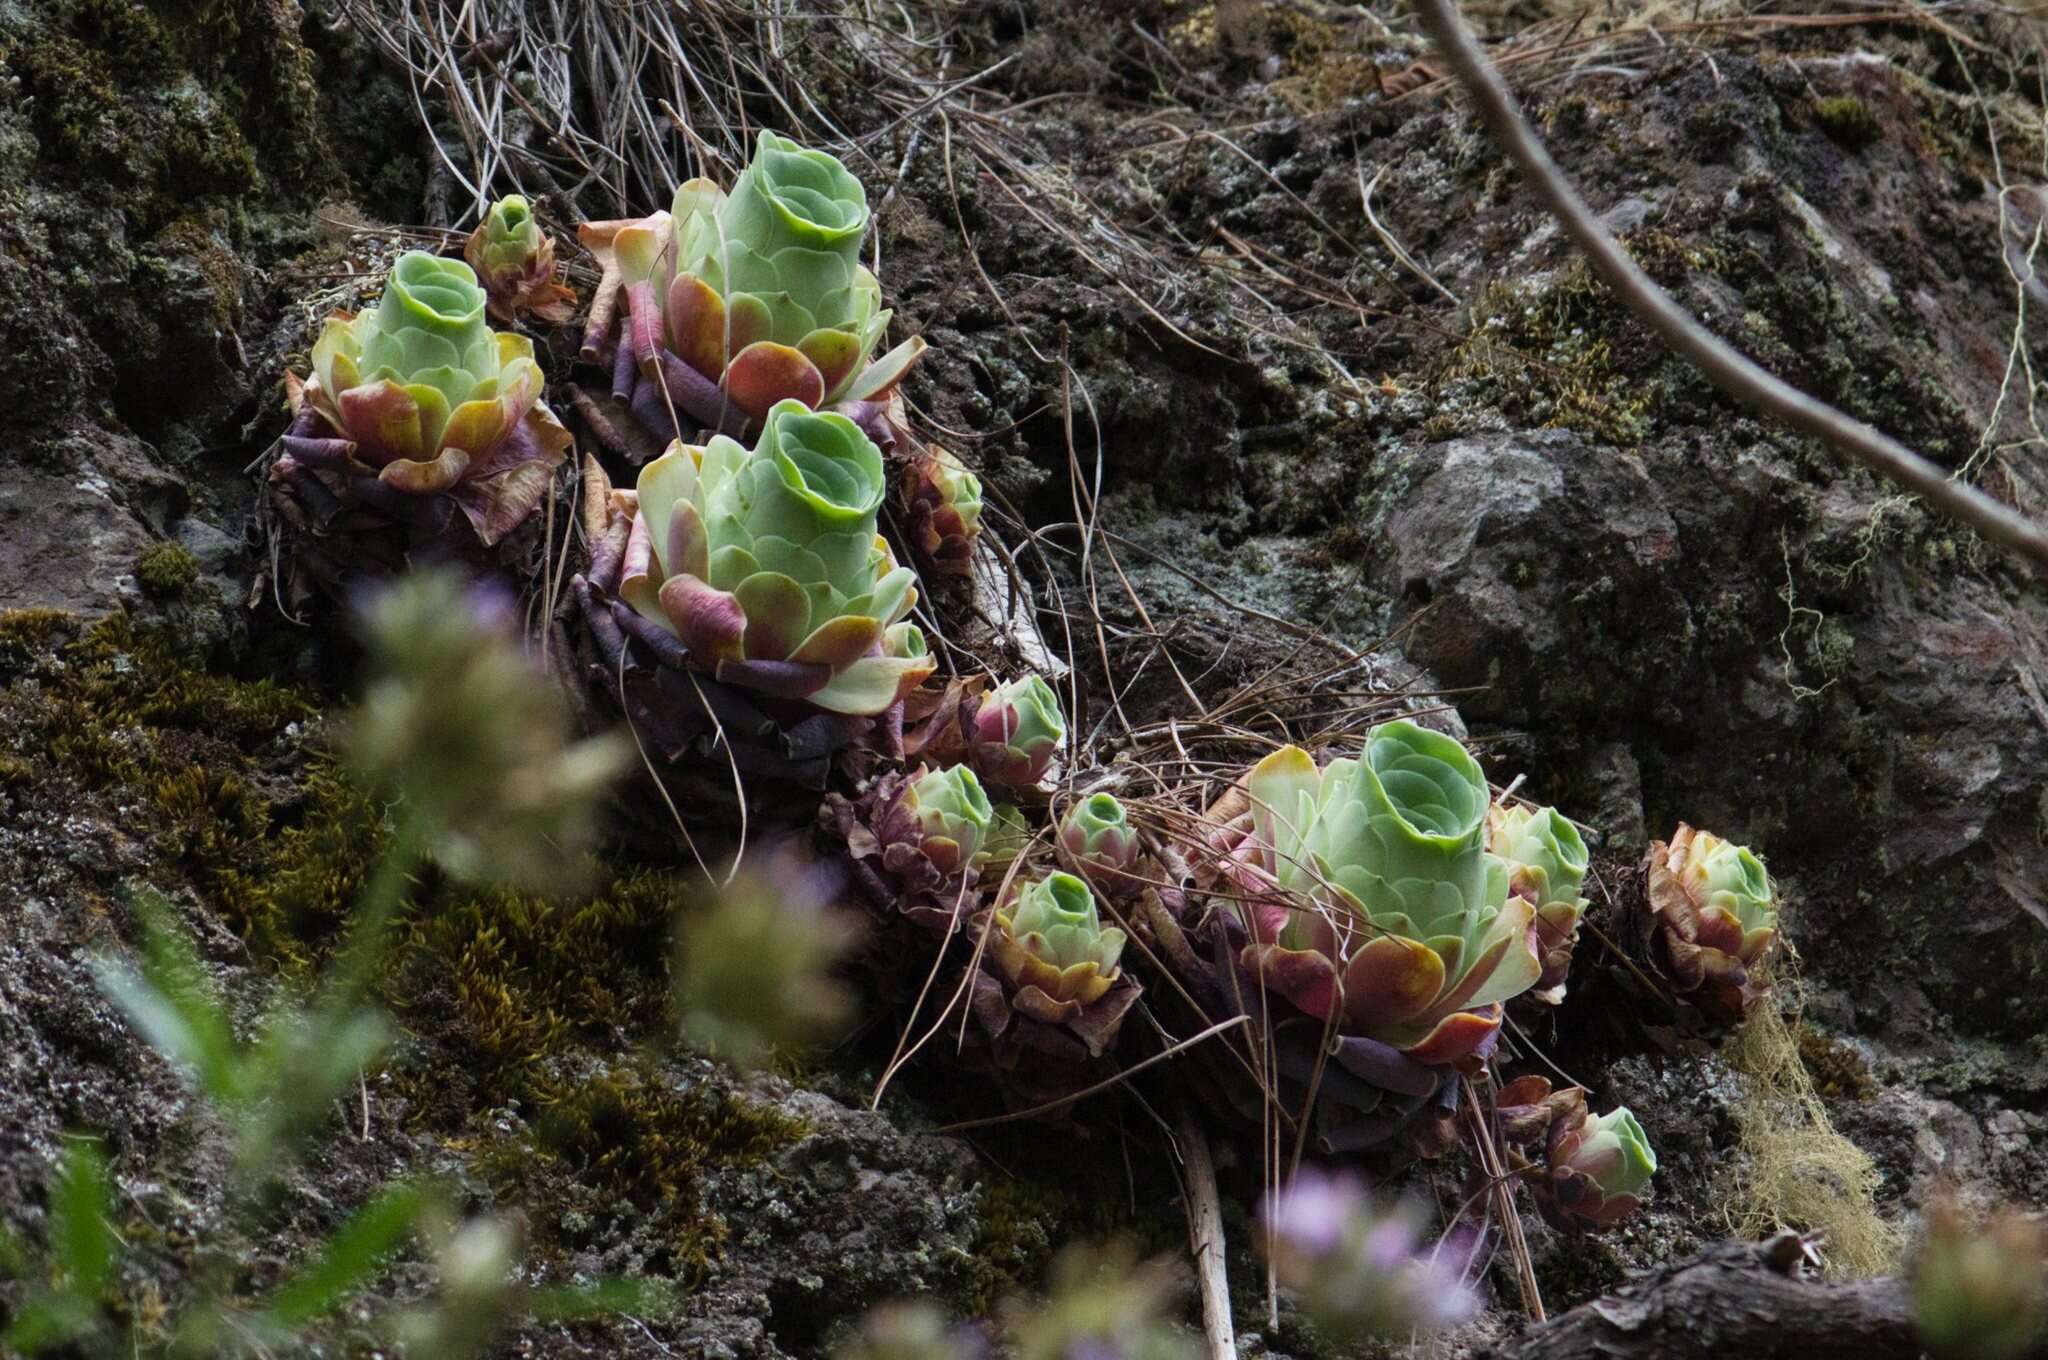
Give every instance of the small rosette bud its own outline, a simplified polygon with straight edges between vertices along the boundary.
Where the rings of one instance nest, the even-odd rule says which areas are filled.
[[[1066,813],[1058,833],[1059,855],[1068,868],[1105,893],[1130,892],[1140,885],[1132,873],[1140,854],[1139,840],[1121,802],[1112,795],[1101,792],[1080,800]]]
[[[1583,1091],[1572,1087],[1549,1128],[1546,1153],[1547,1193],[1537,1195],[1546,1217],[1559,1226],[1605,1228],[1619,1223],[1638,1208],[1656,1170],[1656,1157],[1640,1124],[1626,1106],[1596,1117],[1585,1108]]]
[[[555,247],[553,239],[541,228],[527,199],[517,194],[498,199],[465,244],[464,254],[489,296],[489,311],[497,319],[511,324],[523,310],[556,325],[569,319],[576,298],[573,291],[555,282]]]
[[[884,773],[873,780],[856,801],[829,793],[820,814],[821,824],[845,841],[857,881],[878,910],[950,931],[979,909],[979,896],[974,888],[988,844],[999,826],[996,814],[975,774],[963,765],[935,769],[921,768],[913,774]]]
[[[995,822],[992,807],[978,779],[969,768],[957,766],[920,773],[906,788],[903,803],[916,822],[920,835],[920,850],[942,874],[952,875],[975,862]]]
[[[1940,1201],[1928,1209],[1925,1238],[1910,1267],[1910,1289],[1915,1323],[1921,1340],[1937,1360],[2014,1360],[2034,1352],[2048,1333],[2048,1225],[2010,1209],[1983,1223],[1972,1223],[1954,1204]]]
[[[1761,861],[1747,848],[1681,823],[1671,842],[1653,842],[1647,859],[1647,941],[1661,952],[1671,979],[1711,1016],[1725,1023],[1736,1023],[1767,987],[1757,973],[1777,938],[1777,913],[1772,885]]]
[[[1268,1197],[1262,1209],[1267,1245],[1278,1282],[1295,1295],[1317,1326],[1338,1341],[1398,1337],[1455,1326],[1477,1312],[1478,1298],[1463,1279],[1470,1252],[1465,1243],[1455,1250],[1423,1245],[1419,1220],[1411,1210],[1376,1206],[1356,1177],[1326,1175],[1312,1167],[1303,1167],[1285,1189]]]
[[[973,544],[980,531],[982,508],[982,483],[950,451],[933,447],[912,463],[903,482],[902,492],[911,543],[921,560],[935,574],[965,575],[970,571]]]
[[[1581,919],[1587,903],[1580,893],[1588,865],[1587,847],[1575,827],[1552,808],[1503,807],[1495,804],[1488,818],[1488,849],[1508,867],[1510,895],[1524,898],[1534,909],[1534,928],[1543,970],[1530,998],[1552,1005],[1562,1001]]]
[[[1096,902],[1086,883],[1071,874],[1056,872],[1021,889],[1006,909],[997,911],[989,952],[1014,990],[1010,1000],[1018,1011],[1049,1023],[1061,1023],[1104,996],[1121,976],[1119,961],[1127,939],[1123,930],[1102,926]]]
[[[1065,726],[1056,695],[1040,676],[1031,675],[1006,683],[982,698],[967,727],[970,759],[984,780],[1011,788],[1027,788],[1039,784],[1065,736]]]

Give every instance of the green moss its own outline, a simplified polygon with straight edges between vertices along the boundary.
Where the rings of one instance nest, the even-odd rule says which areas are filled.
[[[154,544],[141,555],[137,565],[137,578],[144,589],[155,595],[166,597],[180,596],[199,578],[198,562],[187,549],[175,542],[163,541]]]
[[[139,632],[124,614],[87,627],[72,616],[40,611],[0,614],[0,718],[22,747],[16,759],[22,783],[57,809],[80,798],[104,808],[133,809],[134,830],[213,901],[259,954],[296,968],[312,961],[305,941],[327,934],[346,915],[381,833],[381,811],[350,786],[328,754],[315,747],[286,774],[276,770],[274,752],[292,726],[319,711],[311,694],[266,680],[249,681],[213,672],[166,632]]]
[[[1856,151],[1878,140],[1882,134],[1882,127],[1874,113],[1862,99],[1854,95],[1821,96],[1811,101],[1815,121],[1830,138],[1846,149]]]
[[[1495,281],[1473,302],[1467,334],[1430,376],[1439,393],[1450,384],[1475,383],[1484,401],[1536,426],[1570,428],[1600,441],[1630,446],[1646,437],[1669,395],[1662,346],[1646,343],[1644,333],[1582,259],[1575,258],[1554,275],[1527,282]],[[1666,289],[1679,290],[1694,271],[1718,272],[1725,260],[1712,248],[1696,246],[1656,227],[1640,227],[1623,234],[1621,240],[1639,265]],[[1447,435],[1456,420],[1446,408],[1444,428],[1430,433]]]
[[[37,608],[0,612],[0,648],[14,649],[24,654],[10,659],[17,665],[26,660],[26,655],[47,647],[59,633],[78,625],[78,617],[64,610]]]
[[[1620,317],[1617,304],[1582,262],[1574,261],[1554,284],[1530,287],[1506,281],[1491,283],[1473,305],[1468,333],[1435,375],[1437,384],[1477,381],[1489,399],[1541,426],[1570,428],[1602,442],[1636,444],[1649,432],[1653,395],[1642,381],[1619,364],[1613,336]]]
[[[266,679],[244,680],[212,671],[168,630],[137,630],[127,614],[115,614],[94,625],[63,654],[68,668],[65,689],[71,696],[96,708],[107,722],[119,725],[200,731],[243,747],[275,739],[286,725],[314,717],[319,707],[311,693]]]
[[[504,890],[443,892],[414,915],[389,988],[394,996],[428,997],[436,1029],[467,1046],[465,1069],[493,1100],[540,1099],[534,1084],[537,1064],[558,1054],[572,1037],[607,1038],[657,1027],[667,1018],[666,960],[682,883],[672,874],[647,869],[617,870],[597,865],[598,888],[587,897],[562,902]]]
[[[584,1179],[645,1209],[690,1197],[701,1174],[710,1167],[758,1164],[811,1132],[811,1126],[772,1107],[704,1087],[678,1088],[653,1069],[629,1062],[590,1078],[543,1077],[534,1083],[534,1098],[544,1113],[540,1136],[547,1151],[576,1165]]]
[[[475,1150],[473,1165],[498,1192],[527,1206],[535,1228],[535,1245],[544,1255],[587,1235],[598,1218],[611,1217],[652,1228],[666,1243],[677,1275],[702,1276],[723,1256],[730,1230],[722,1217],[703,1203],[704,1179],[712,1173],[760,1165],[812,1131],[809,1123],[720,1089],[683,1083],[649,1060],[629,1059],[590,1074],[541,1076],[533,1082],[531,1097],[542,1113],[536,1131],[486,1141]]]
[[[1076,1207],[1067,1197],[1027,1181],[1003,1180],[985,1183],[981,1188],[979,1231],[964,1287],[964,1299],[969,1316],[989,1316],[1006,1297],[1037,1286],[1056,1245],[1065,1240],[1060,1231],[1062,1223],[1074,1215]]]

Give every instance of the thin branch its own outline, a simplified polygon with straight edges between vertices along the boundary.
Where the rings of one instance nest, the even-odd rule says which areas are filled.
[[[1522,116],[1504,82],[1460,20],[1453,0],[1417,0],[1418,15],[1497,139],[1600,276],[1627,307],[1733,399],[1825,443],[1915,493],[1991,541],[2018,551],[2040,568],[2048,570],[2048,531],[2008,506],[1956,479],[1893,439],[1776,378],[1705,329],[1635,264],[1575,191]]]
[[[1206,1133],[1190,1105],[1183,1101],[1177,1113],[1175,1134],[1182,1162],[1190,1247],[1200,1285],[1205,1340],[1210,1360],[1233,1360],[1237,1354],[1227,1278],[1224,1230],[1215,1167]]]

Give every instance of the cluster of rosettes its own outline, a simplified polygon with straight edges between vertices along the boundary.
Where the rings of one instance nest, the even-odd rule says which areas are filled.
[[[860,626],[834,621],[864,608],[890,628],[914,598],[891,558],[865,563],[884,489],[882,450],[899,442],[900,412],[890,393],[924,348],[914,337],[878,359],[873,354],[890,321],[876,278],[857,258],[870,217],[863,188],[837,159],[766,132],[729,194],[700,179],[679,187],[670,212],[580,228],[605,273],[589,314],[583,357],[611,364],[614,394],[658,441],[635,459],[671,443],[656,480],[679,481],[678,461],[703,462],[699,430],[789,447],[790,458],[768,459],[815,510],[808,523],[751,521],[728,546],[748,551],[757,537],[773,557],[789,527],[827,540],[785,539],[810,556],[782,556],[756,573],[733,553],[697,572],[686,555],[669,561],[669,522],[654,525],[649,550],[667,581],[690,576],[722,595],[682,611],[701,670],[760,660],[823,668],[769,674],[742,666],[742,687],[793,692],[829,712],[873,712],[884,672],[906,677],[921,666],[920,639],[901,631],[875,651]],[[297,419],[270,471],[275,501],[290,524],[324,534],[393,524],[480,561],[538,509],[571,441],[541,397],[543,380],[530,340],[490,330],[486,318],[559,323],[569,319],[576,295],[556,280],[556,246],[523,196],[497,200],[464,244],[468,265],[415,252],[399,259],[376,309],[331,318],[313,354],[313,377],[289,382]],[[941,576],[967,572],[982,514],[980,482],[946,451],[914,449],[902,480],[908,546],[922,568]],[[781,437],[768,426],[791,405],[838,419]],[[734,496],[760,501],[764,474],[749,468]],[[578,404],[601,437],[613,424],[579,395]],[[635,604],[641,614],[667,628],[677,617]],[[813,593],[801,612],[786,582]],[[735,613],[745,613],[752,637],[737,638]],[[899,665],[856,665],[873,656]]]
[[[1459,1093],[1492,1062],[1510,1004],[1563,1002],[1587,901],[1587,842],[1558,811],[1499,800],[1461,742],[1404,719],[1374,726],[1357,752],[1322,761],[1291,745],[1260,759],[1209,810],[1191,867],[1160,834],[1141,834],[1110,777],[1074,769],[1058,697],[1043,677],[946,676],[910,616],[936,578],[973,575],[984,487],[952,453],[911,440],[895,390],[924,348],[916,338],[877,354],[892,315],[859,251],[871,217],[864,189],[838,160],[766,132],[729,192],[701,178],[678,187],[668,211],[580,228],[604,273],[585,326],[580,357],[610,374],[609,393],[576,388],[576,404],[605,448],[638,466],[629,486],[586,458],[580,499],[588,568],[572,580],[584,671],[666,761],[825,787],[835,770],[855,794],[827,793],[819,820],[880,914],[922,930],[942,957],[955,936],[973,939],[967,1002],[998,1064],[1089,1061],[1107,1054],[1141,989],[1123,963],[1134,929],[1206,1021],[1246,1014],[1269,1042],[1272,1084],[1258,1090],[1259,1120],[1273,1100],[1314,1102],[1319,1150],[1347,1153],[1401,1133],[1416,1151],[1441,1151]],[[532,342],[486,320],[566,322],[576,296],[556,281],[555,247],[523,197],[497,202],[465,244],[468,265],[415,252],[399,258],[374,309],[327,319],[306,381],[288,380],[296,418],[269,473],[276,504],[319,533],[368,521],[405,531],[406,547],[487,556],[542,505],[571,440],[546,404]],[[1684,825],[1649,851],[1635,937],[1650,972],[1715,1022],[1735,1023],[1760,996],[1778,922],[1770,878],[1749,850]],[[1509,1161],[1555,1225],[1608,1227],[1636,1208],[1656,1167],[1642,1128],[1625,1108],[1595,1117],[1582,1090],[1522,1077],[1493,1102]],[[1386,1317],[1412,1310],[1412,1230],[1385,1226],[1325,1244],[1320,1269],[1354,1281],[1368,1263]],[[1299,1196],[1287,1221],[1346,1198]],[[883,533],[893,467],[893,519],[905,562]],[[618,441],[613,418],[638,425],[639,444]]]
[[[1071,871],[1025,872],[1038,859],[1025,813],[1011,798],[1035,794],[1065,735],[1064,719],[1050,687],[1034,675],[1003,685],[948,712],[954,763],[875,775],[855,799],[828,793],[820,823],[844,846],[858,883],[883,915],[950,932],[973,931],[986,939],[985,957],[973,980],[971,1004],[986,1038],[1007,1051],[1020,1045],[1066,1057],[1095,1057],[1107,1050],[1140,989],[1119,964],[1127,934],[1103,921],[1100,893],[1111,901],[1138,883],[1140,844],[1121,804],[1106,793],[1082,800],[1064,820],[1055,854]]]

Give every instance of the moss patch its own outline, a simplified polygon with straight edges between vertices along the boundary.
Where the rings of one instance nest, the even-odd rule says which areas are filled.
[[[160,597],[175,597],[183,594],[198,578],[198,563],[191,553],[180,544],[166,541],[154,544],[143,553],[137,564],[137,579],[145,590]]]
[[[553,1104],[542,1065],[559,1056],[572,1039],[603,1040],[614,1046],[661,1027],[668,1016],[667,956],[682,884],[675,875],[657,871],[596,866],[600,886],[586,898],[558,901],[507,891],[443,891],[426,896],[410,918],[408,946],[394,960],[386,989],[392,997],[408,997],[415,1017],[460,1046],[465,1086],[475,1086],[487,1100]]]
[[[13,759],[48,810],[58,814],[74,804],[110,810],[170,868],[182,872],[192,888],[218,903],[228,923],[259,953],[295,969],[311,962],[307,942],[330,934],[353,902],[381,832],[381,813],[343,778],[330,755],[301,741],[293,725],[310,723],[320,710],[314,694],[264,679],[246,680],[213,672],[164,632],[139,632],[125,614],[89,626],[52,610],[0,614],[0,707]]]
[[[705,1173],[759,1162],[809,1131],[804,1122],[710,1086],[685,1085],[669,1065],[631,1055],[640,1042],[667,1033],[669,940],[685,884],[675,873],[597,864],[590,895],[560,902],[507,891],[467,891],[424,870],[378,990],[406,1029],[429,1040],[385,1080],[408,1103],[412,1128],[438,1133],[492,1184],[531,1212],[541,1249],[573,1243],[576,1227],[615,1210],[655,1217],[679,1270],[700,1270],[718,1259],[727,1230],[698,1193]],[[124,615],[90,625],[56,610],[0,613],[0,782],[45,820],[88,807],[146,845],[159,888],[178,876],[245,940],[252,955],[290,975],[308,975],[335,940],[387,835],[383,809],[354,784],[319,735],[320,697],[308,690],[217,674],[168,634],[141,630]],[[528,1122],[502,1134],[491,1111],[521,1110]]]
[[[1865,101],[1853,95],[1822,96],[1813,101],[1813,113],[1816,122],[1829,137],[1844,148],[1854,152],[1878,140],[1883,133],[1880,123]]]

